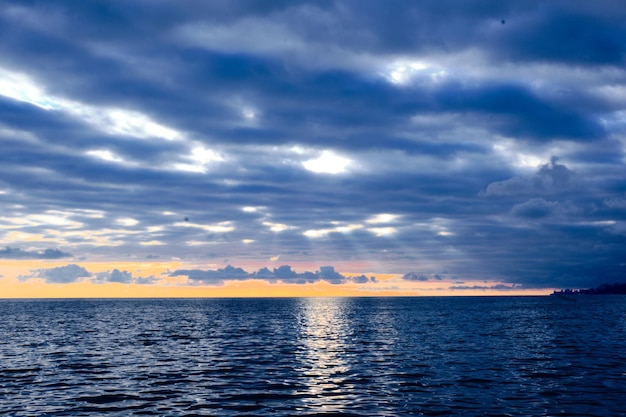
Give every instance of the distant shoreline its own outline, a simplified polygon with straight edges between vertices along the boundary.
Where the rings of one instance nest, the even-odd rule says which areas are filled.
[[[570,289],[560,290],[554,291],[551,295],[563,296],[564,295],[626,295],[626,283],[616,283],[612,284],[603,284],[598,287],[587,289]]]

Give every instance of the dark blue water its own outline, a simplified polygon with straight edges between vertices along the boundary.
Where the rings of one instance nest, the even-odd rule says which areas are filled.
[[[548,297],[474,298],[368,298],[143,300],[102,300],[0,301],[0,416],[299,416],[400,416],[404,415],[517,416],[626,416],[626,296],[587,296],[573,303]]]

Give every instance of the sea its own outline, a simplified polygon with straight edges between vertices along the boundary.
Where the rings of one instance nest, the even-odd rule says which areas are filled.
[[[0,416],[459,416],[626,416],[626,296],[580,296],[569,299],[538,297],[281,298],[237,299],[110,299],[0,300]]]

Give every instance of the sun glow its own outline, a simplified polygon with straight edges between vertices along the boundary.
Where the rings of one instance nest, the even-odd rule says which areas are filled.
[[[80,267],[89,272],[89,276],[71,283],[46,283],[42,277],[25,279],[34,275],[36,271],[67,266],[69,262],[46,260],[5,260],[0,261],[3,274],[0,278],[0,298],[48,298],[157,297],[269,297],[382,296],[453,295],[503,295],[502,291],[487,288],[484,281],[467,281],[462,284],[468,289],[458,289],[458,283],[441,280],[433,280],[426,282],[418,282],[403,280],[396,274],[365,274],[375,276],[377,280],[364,283],[357,283],[350,279],[339,285],[321,281],[305,284],[271,283],[267,281],[256,279],[229,281],[219,285],[198,285],[191,282],[185,276],[171,277],[171,272],[175,270],[214,267],[218,266],[187,264],[175,262],[78,262]],[[128,272],[132,278],[128,283],[104,283],[98,281],[98,274],[109,273],[115,269]],[[532,291],[512,287],[504,293],[510,295],[534,295],[549,294],[553,289],[536,290]],[[341,273],[346,277],[362,275],[360,273]],[[278,261],[280,257],[275,255],[271,260]],[[314,266],[308,266],[307,270],[314,270]],[[144,242],[151,244],[156,242]]]

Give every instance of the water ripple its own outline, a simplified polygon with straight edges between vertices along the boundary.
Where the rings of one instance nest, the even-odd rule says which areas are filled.
[[[626,415],[626,362],[622,359],[626,348],[626,297],[590,297],[575,303],[562,303],[547,297],[513,298],[382,298],[152,300],[36,300],[1,301],[0,341],[0,414],[10,416],[82,416],[106,414],[112,416],[363,416],[517,416],[580,415],[589,416]]]

